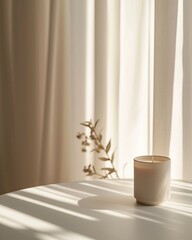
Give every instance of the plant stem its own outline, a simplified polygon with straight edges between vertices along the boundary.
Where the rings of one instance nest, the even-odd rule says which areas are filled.
[[[110,162],[112,166],[112,168],[113,168],[117,178],[119,179],[119,177],[114,165],[110,156],[106,151],[105,148],[102,143],[98,135],[93,126],[91,126],[89,127],[92,132],[92,134],[93,132],[95,136],[95,140],[99,142],[96,144],[96,145],[102,149],[105,153]],[[112,174],[111,173],[107,173],[106,176],[109,177],[107,176]]]

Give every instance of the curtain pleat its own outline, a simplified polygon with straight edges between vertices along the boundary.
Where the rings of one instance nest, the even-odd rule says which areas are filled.
[[[175,65],[176,28],[177,24],[177,1],[166,1],[156,1],[155,6],[155,44],[154,75],[154,130],[153,137],[154,135],[153,149],[154,153],[169,155],[170,147],[171,125],[172,116],[173,96],[174,73]]]
[[[0,167],[1,171],[0,176],[0,186],[1,192],[5,192],[10,189],[13,185],[14,173],[13,168],[14,150],[13,146],[14,140],[14,95],[13,91],[14,87],[13,80],[13,72],[12,49],[12,1],[8,1],[1,3],[0,12],[0,71]]]
[[[183,110],[181,114],[182,114],[183,120],[183,131],[182,142],[183,152],[182,159],[183,163],[182,176],[183,179],[192,181],[192,142],[191,138],[192,134],[192,68],[191,70],[192,62],[192,30],[189,23],[192,21],[192,2],[188,0],[187,1],[183,1],[183,51],[182,55],[183,61],[183,83],[182,102],[182,106]],[[178,159],[177,157],[176,160]]]
[[[119,110],[118,114],[119,122],[118,129],[119,133],[118,144],[118,152],[119,170],[124,177],[128,177],[133,176],[133,159],[135,156],[147,154],[149,153],[149,121],[151,113],[149,107],[148,101],[149,91],[149,64],[150,64],[148,51],[149,35],[149,4],[142,1],[121,1],[121,14],[120,12],[121,20],[121,27],[120,32],[121,36],[120,45],[120,68],[119,91]]]

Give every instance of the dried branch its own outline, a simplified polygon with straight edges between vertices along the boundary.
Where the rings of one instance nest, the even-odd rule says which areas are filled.
[[[81,140],[81,148],[82,152],[87,152],[87,149],[93,146],[90,152],[94,152],[100,154],[102,154],[102,157],[98,157],[99,160],[105,162],[110,162],[111,166],[112,167],[104,167],[100,169],[105,173],[103,174],[99,174],[94,166],[94,165],[89,164],[88,166],[84,166],[83,172],[87,175],[85,176],[91,176],[96,175],[99,177],[104,179],[109,178],[113,178],[112,174],[115,174],[117,179],[119,179],[118,173],[113,164],[115,156],[115,152],[114,152],[110,155],[109,153],[111,149],[111,141],[110,139],[106,146],[104,145],[102,141],[103,137],[100,130],[100,132],[98,132],[96,128],[99,122],[99,120],[98,120],[94,123],[90,120],[91,121],[86,121],[80,124],[83,126],[89,129],[89,133],[87,136],[84,132],[82,133],[77,133],[76,137],[80,140]]]

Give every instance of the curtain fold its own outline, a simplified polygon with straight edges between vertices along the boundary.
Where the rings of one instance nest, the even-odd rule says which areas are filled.
[[[170,151],[171,129],[173,98],[174,73],[175,65],[176,36],[177,23],[178,1],[161,1],[157,0],[155,3],[155,43],[154,50],[155,54],[154,63],[155,63],[154,68],[154,118],[153,149],[154,153],[169,155]]]
[[[121,177],[133,177],[133,158],[139,155],[150,154],[170,155],[172,162],[172,177],[182,179],[191,180],[192,161],[191,142],[191,56],[191,31],[188,25],[191,19],[192,7],[191,1],[139,0],[61,0],[1,0],[0,5],[0,193],[41,184],[83,179],[83,166],[91,161],[100,169],[101,163],[91,154],[82,154],[80,144],[76,139],[76,133],[83,130],[79,123],[85,120],[100,119],[99,127],[104,129],[104,139],[106,143],[112,138],[112,147],[116,152],[115,164]]]
[[[13,110],[14,110],[13,87],[13,76],[11,71],[13,67],[11,55],[12,55],[12,46],[11,42],[12,36],[12,14],[11,16],[12,10],[12,2],[7,0],[6,5],[0,8],[0,69],[0,74],[1,78],[0,85],[0,123],[1,121],[0,128],[0,165],[1,173],[0,186],[1,192],[5,192],[8,189],[13,185],[13,171],[12,160],[14,156],[13,147],[13,141],[14,143],[13,135],[14,131],[13,127],[14,119]],[[6,81],[2,79],[4,79],[9,79]]]
[[[149,142],[150,134],[149,135],[150,128],[149,124],[150,116],[153,112],[148,103],[150,92],[150,74],[149,69],[150,65],[149,52],[149,30],[150,20],[149,15],[151,15],[148,1],[145,2],[141,1],[121,1],[121,24],[120,63],[119,95],[119,113],[118,111],[119,123],[118,129],[119,131],[119,145],[118,143],[119,152],[118,150],[119,168],[124,177],[128,177],[133,176],[133,158],[138,155],[149,154],[150,144]]]
[[[192,30],[189,24],[191,22],[192,18],[192,2],[188,0],[183,2],[183,48],[182,59],[183,65],[182,63],[183,71],[183,80],[182,103],[182,111],[183,131],[182,141],[183,153],[182,157],[183,165],[182,177],[186,180],[192,180],[192,143],[191,139],[192,133],[192,68],[191,70],[192,62]]]

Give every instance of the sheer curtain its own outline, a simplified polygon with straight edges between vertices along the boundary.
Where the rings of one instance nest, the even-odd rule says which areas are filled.
[[[191,83],[192,79],[191,70],[192,33],[190,26],[192,7],[192,2],[188,0],[186,1],[158,1],[155,2],[155,48],[154,87],[154,128],[153,149],[155,153],[170,155],[172,162],[172,177],[188,180],[192,181],[192,152],[191,129],[192,131],[191,116],[192,112],[191,103],[191,96],[192,92]]]
[[[1,0],[0,5],[0,193],[35,185],[81,179],[85,178],[82,172],[83,167],[93,156],[81,154],[79,142],[75,138],[76,133],[82,129],[79,123],[85,120],[100,118],[100,127],[105,129],[105,141],[112,139],[112,148],[116,149],[116,156],[115,163],[121,177],[133,177],[133,158],[138,155],[149,154],[159,154],[171,156],[172,162],[172,178],[191,180],[192,161],[191,142],[191,112],[191,31],[188,26],[191,21],[192,5],[191,1],[139,0],[32,0]]]

